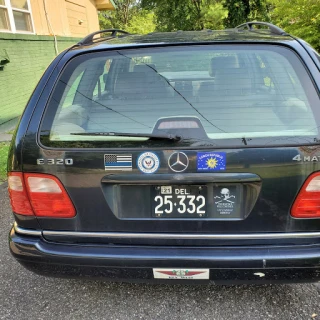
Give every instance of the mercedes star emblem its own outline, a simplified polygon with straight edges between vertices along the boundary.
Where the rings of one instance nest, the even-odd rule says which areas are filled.
[[[186,170],[189,164],[189,160],[187,155],[185,153],[181,152],[175,152],[171,154],[168,160],[168,164],[170,169],[175,172],[182,172]]]

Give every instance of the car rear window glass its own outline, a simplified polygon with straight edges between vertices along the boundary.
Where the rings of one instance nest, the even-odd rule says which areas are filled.
[[[197,46],[185,46],[108,51],[80,55],[72,59],[64,69],[55,87],[49,102],[41,128],[41,140],[43,144],[54,147],[144,147],[148,145],[159,147],[173,142],[165,139],[153,140],[148,135],[163,135],[172,134],[181,137],[179,144],[185,147],[203,146],[252,145],[311,143],[318,138],[319,98],[316,90],[305,67],[297,54],[288,48],[277,45],[215,45]]]

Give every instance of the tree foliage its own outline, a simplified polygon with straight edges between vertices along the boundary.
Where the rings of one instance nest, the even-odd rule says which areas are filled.
[[[197,14],[196,7],[193,5],[192,0],[164,0],[160,1],[152,0],[142,0],[142,6],[146,8],[152,9],[155,13],[155,17],[156,27],[158,31],[165,31],[188,30],[193,30],[196,28],[195,24],[197,24]]]
[[[202,13],[202,17],[205,29],[217,30],[220,30],[225,28],[224,23],[224,19],[226,19],[228,12],[222,3],[216,3],[209,5],[203,9]]]
[[[311,44],[318,50],[320,50],[320,0],[269,0],[272,6],[270,13],[272,21],[289,33],[303,39]]]
[[[126,30],[132,33],[146,33],[156,31],[195,30],[208,29],[220,29],[234,27],[247,21],[267,21],[278,25],[286,30],[286,31],[304,39],[313,45],[316,49],[320,50],[320,0],[113,0],[118,8],[114,11],[103,11],[99,13],[100,24],[101,28],[118,28]]]
[[[104,28],[123,28],[127,26],[132,17],[135,13],[136,9],[136,1],[134,0],[115,0],[114,2],[116,6],[116,10],[114,11],[100,11],[99,13],[100,25]]]
[[[227,12],[222,6],[219,0],[142,0],[141,3],[142,7],[154,11],[155,17],[156,27],[158,31],[194,30],[201,30],[209,26],[213,26],[216,28],[223,28],[222,21]]]
[[[224,5],[228,12],[228,15],[224,22],[226,27],[234,27],[248,21],[252,20],[269,21],[268,13],[269,7],[265,0],[225,0]]]
[[[142,0],[142,6],[155,12],[156,22],[157,29],[162,31],[185,30],[199,30],[207,28],[221,29],[225,27],[233,27],[251,19],[259,19],[268,20],[268,7],[265,0]]]
[[[141,7],[139,2],[135,0],[114,0],[117,9],[114,11],[100,11],[99,14],[100,29],[108,29],[112,28],[125,30],[131,33],[138,33],[142,34],[154,31],[155,27],[154,20],[154,12],[146,10]]]

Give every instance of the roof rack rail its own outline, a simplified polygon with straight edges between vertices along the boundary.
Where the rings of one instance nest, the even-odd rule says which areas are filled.
[[[80,41],[79,40],[78,45],[86,45],[90,44],[94,42],[94,36],[100,34],[106,33],[110,33],[110,36],[103,38],[102,39],[106,40],[114,38],[118,36],[118,34],[122,35],[123,36],[129,35],[131,33],[118,29],[107,29],[103,30],[100,30],[92,33],[88,35]]]
[[[277,26],[270,23],[257,21],[250,21],[252,22],[247,22],[240,25],[235,28],[236,29],[242,29],[246,27],[249,31],[253,31],[257,30],[252,27],[255,25],[266,26],[269,28],[270,32],[275,34],[278,35],[289,35],[285,31]]]

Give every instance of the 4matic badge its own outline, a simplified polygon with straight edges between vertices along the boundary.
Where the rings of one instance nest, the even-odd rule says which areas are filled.
[[[317,155],[311,156],[302,156],[299,154],[292,158],[293,161],[304,162],[319,162],[320,160],[320,156],[315,156]]]
[[[160,165],[160,161],[158,157],[155,153],[151,152],[145,152],[140,155],[137,160],[137,165],[140,171],[144,173],[150,174],[156,172],[158,169]]]

